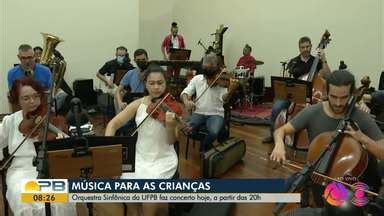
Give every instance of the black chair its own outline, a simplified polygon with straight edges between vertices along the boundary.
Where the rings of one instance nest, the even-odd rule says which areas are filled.
[[[219,143],[221,143],[225,141],[230,135],[230,115],[231,107],[229,103],[227,103],[223,105],[224,109],[224,126],[221,130],[219,134],[217,139]],[[201,126],[198,131],[192,134],[187,136],[187,141],[185,151],[185,158],[188,159],[188,154],[190,139],[192,139],[193,143],[193,148],[195,145],[195,141],[197,140],[201,142],[208,133],[207,129],[205,126]]]
[[[380,78],[379,87],[378,85],[378,90],[384,90],[384,69],[381,73]]]
[[[254,77],[249,80],[250,92],[250,99],[252,104],[260,102],[264,97],[265,93],[265,78],[263,77]]]

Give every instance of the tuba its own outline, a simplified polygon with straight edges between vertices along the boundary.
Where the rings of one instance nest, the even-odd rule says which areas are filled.
[[[60,87],[63,80],[66,69],[66,63],[64,59],[60,53],[56,50],[56,46],[61,42],[63,42],[63,40],[56,36],[46,33],[41,33],[43,37],[43,51],[41,57],[40,63],[43,64],[47,66],[53,71],[55,75],[54,79],[55,91]]]

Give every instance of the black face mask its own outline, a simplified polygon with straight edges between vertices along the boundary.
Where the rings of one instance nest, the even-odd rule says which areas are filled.
[[[148,66],[148,62],[146,61],[137,61],[136,63],[137,65],[141,70],[142,71],[146,70]]]
[[[209,77],[215,75],[217,71],[217,69],[203,69],[203,73],[204,75]]]

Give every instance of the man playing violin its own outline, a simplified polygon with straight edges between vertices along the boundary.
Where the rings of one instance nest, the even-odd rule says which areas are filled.
[[[189,124],[195,133],[201,126],[205,125],[208,131],[208,135],[205,137],[200,146],[200,153],[209,150],[212,146],[212,144],[219,134],[224,125],[224,111],[223,104],[229,101],[231,95],[234,91],[236,87],[236,82],[232,82],[228,86],[223,86],[216,83],[213,83],[217,77],[219,70],[220,72],[219,62],[219,58],[215,53],[210,53],[203,58],[202,64],[203,74],[195,75],[186,88],[182,91],[181,96],[182,101],[187,109],[187,110],[191,111],[195,109],[190,119]],[[197,101],[192,100],[192,96],[196,94]]]
[[[42,106],[42,97],[44,93],[44,88],[38,83],[30,77],[24,77],[14,81],[10,94],[11,102],[20,106],[21,110],[4,117],[2,124],[0,124],[0,148],[3,149],[6,147],[11,155],[21,143],[24,138],[24,136],[20,129],[22,122],[27,119],[28,114],[37,110]],[[8,167],[6,178],[6,183],[8,186],[6,196],[11,209],[14,215],[44,215],[45,209],[44,203],[25,203],[21,202],[20,196],[22,185],[22,180],[29,179],[36,179],[38,174],[32,162],[34,157],[36,157],[36,151],[33,143],[38,139],[35,137],[28,137],[18,150],[14,153],[14,157],[9,168]],[[76,215],[76,205],[69,203],[63,204],[52,204],[51,209],[53,215]]]
[[[176,122],[174,113],[170,112],[165,112],[165,122],[161,122],[152,116],[148,116],[150,112],[148,108],[152,107],[153,99],[162,98],[166,91],[166,83],[165,72],[159,65],[150,65],[145,72],[144,79],[145,87],[148,92],[147,96],[140,98],[127,105],[127,107],[111,120],[108,124],[105,133],[106,137],[115,135],[116,131],[131,119],[135,117],[136,124],[141,126],[138,129],[138,137],[136,145],[135,173],[124,173],[120,178],[137,179],[144,179],[148,178],[157,179],[169,179],[173,177],[177,169],[178,161],[177,155],[173,146],[177,138]],[[146,203],[136,206],[130,203],[128,209],[135,210],[127,215],[156,215],[162,205],[158,203]]]
[[[308,107],[303,110],[290,121],[274,132],[275,146],[270,156],[273,161],[281,162],[286,160],[285,153],[284,137],[295,132],[303,129],[307,129],[309,138],[311,142],[316,137],[323,132],[334,131],[337,127],[340,121],[345,117],[349,104],[350,98],[355,90],[355,78],[351,73],[345,70],[337,70],[326,76],[326,82],[327,96],[328,100]],[[370,115],[358,109],[354,108],[351,118],[355,126],[349,124],[345,130],[345,134],[351,137],[360,143],[362,148],[368,152],[368,165],[363,174],[359,177],[359,181],[366,183],[372,191],[378,191],[381,185],[381,181],[377,169],[377,160],[384,160],[384,136]],[[315,200],[317,205],[322,205],[321,188],[315,194]],[[309,148],[314,147],[315,143],[311,143]]]
[[[294,78],[299,79],[299,77],[308,74],[314,61],[315,57],[311,55],[312,46],[311,41],[309,37],[304,36],[300,38],[298,43],[299,49],[300,54],[296,57],[290,60],[287,67],[289,74]],[[272,136],[274,129],[274,124],[279,113],[283,110],[289,108],[290,102],[286,100],[275,100],[272,109],[271,117],[270,121],[271,125],[270,132],[271,132],[270,136],[265,138],[262,142],[267,143],[273,142],[273,138]],[[319,50],[320,61],[321,60],[317,66],[317,70],[322,78],[326,74],[330,73],[330,69],[327,62],[325,54],[323,50]]]

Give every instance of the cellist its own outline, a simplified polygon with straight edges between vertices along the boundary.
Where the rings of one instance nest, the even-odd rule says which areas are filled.
[[[286,161],[285,155],[284,138],[287,134],[292,134],[302,129],[307,129],[310,141],[323,132],[334,131],[337,127],[340,120],[344,118],[348,106],[348,102],[355,89],[355,79],[353,75],[346,70],[337,70],[326,76],[326,82],[327,96],[328,100],[309,106],[296,115],[293,119],[275,131],[274,136],[275,142],[275,146],[269,158],[278,162]],[[384,136],[370,115],[360,110],[355,107],[351,116],[351,118],[357,127],[357,131],[348,125],[345,131],[346,134],[352,137],[361,144],[362,148],[368,152],[368,166],[358,180],[363,182],[369,186],[371,191],[378,191],[381,185],[381,181],[377,169],[377,160],[384,160]],[[322,187],[312,187],[317,189],[313,192],[315,201],[318,206],[322,206]]]

